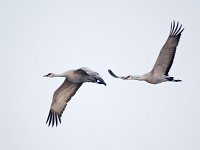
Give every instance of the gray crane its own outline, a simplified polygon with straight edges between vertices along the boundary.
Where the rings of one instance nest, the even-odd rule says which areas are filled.
[[[182,32],[183,32],[184,28],[183,29],[181,24],[180,27],[178,21],[176,25],[175,21],[174,20],[171,24],[171,27],[169,36],[166,42],[162,48],[157,59],[153,68],[151,71],[143,75],[134,75],[122,76],[118,76],[109,69],[108,71],[112,77],[117,78],[119,78],[125,80],[134,80],[145,81],[152,84],[156,84],[167,81],[178,82],[182,80],[177,80],[170,76],[168,74],[171,67],[172,66],[176,51],[176,48],[179,42],[180,37]]]
[[[46,77],[65,77],[65,79],[61,86],[54,92],[50,110],[49,113],[46,123],[48,123],[48,125],[49,127],[52,123],[52,127],[53,127],[55,123],[57,127],[58,124],[58,120],[61,124],[61,117],[64,110],[71,98],[75,95],[76,91],[80,88],[83,83],[87,82],[91,82],[99,84],[102,84],[106,86],[106,84],[102,78],[101,78],[97,72],[95,72],[88,68],[84,67],[81,68],[76,70],[70,70],[65,72],[61,74],[49,73],[46,75],[43,76]]]

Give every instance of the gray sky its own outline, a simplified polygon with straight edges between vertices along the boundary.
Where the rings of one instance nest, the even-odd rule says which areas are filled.
[[[196,68],[200,62],[199,55],[200,2],[196,0],[186,1],[171,0],[165,1],[153,0],[149,1],[139,0],[103,0],[99,1],[89,0],[75,0],[61,1],[37,0],[31,1],[21,0],[0,1],[0,49],[1,87],[0,116],[1,120],[0,131],[0,150],[12,149],[19,150],[42,150],[46,149],[51,150],[57,149],[82,150],[187,150],[200,150],[200,107],[199,84],[200,68]],[[63,78],[48,79],[41,76],[49,72],[61,73],[67,70],[82,67],[86,66],[100,73],[108,85],[107,87],[100,85],[89,83],[83,85],[69,103],[62,117],[62,124],[55,128],[48,127],[45,123],[49,110],[53,93],[58,86],[63,82]],[[172,20],[180,21],[185,29],[181,37],[174,63],[169,74],[184,81],[180,83],[164,83],[157,85],[150,85],[145,82],[116,80],[108,74],[107,69],[111,69],[121,75],[148,73],[153,66],[159,52],[169,34],[170,24]]]

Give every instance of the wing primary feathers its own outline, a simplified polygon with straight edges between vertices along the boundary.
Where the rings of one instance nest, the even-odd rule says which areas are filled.
[[[53,112],[52,115],[52,126],[53,128],[54,124],[55,112]]]
[[[61,117],[62,116],[58,115],[59,122],[61,123]]]
[[[171,22],[170,32],[170,36],[172,32],[173,23]]]
[[[179,26],[179,22],[177,22],[177,24],[175,23],[175,21],[171,22],[170,36],[176,36],[176,35],[180,35],[183,32],[184,28],[182,29],[182,24]],[[182,29],[182,30],[181,29]]]
[[[179,33],[180,34],[184,31],[184,27]]]
[[[50,126],[52,119],[52,112],[50,112],[50,115],[49,122],[48,126]]]
[[[184,27],[181,31],[182,26],[182,24],[179,29],[176,33],[176,35],[179,35],[179,37],[184,30]]]
[[[58,124],[58,118],[56,117],[58,117],[55,113],[55,115],[56,127]]]
[[[58,119],[61,124],[61,115],[60,115],[55,112],[51,110],[50,110],[46,123],[46,125],[47,123],[49,127],[51,124],[52,128],[55,124],[57,127],[58,123]]]
[[[175,34],[179,25],[179,22],[177,22],[176,27],[174,30],[173,35],[177,35]]]
[[[170,35],[173,36],[174,34],[175,28],[177,27],[175,23],[175,21],[173,21],[173,27]]]
[[[170,35],[173,35],[174,28],[175,24],[175,22],[174,20],[171,24],[171,28]]]
[[[177,31],[176,30],[175,35],[180,34],[182,33],[180,32],[179,32],[182,27],[182,24],[181,24]]]
[[[50,115],[50,110],[49,113],[48,117],[46,121],[46,125],[48,121],[49,121]]]

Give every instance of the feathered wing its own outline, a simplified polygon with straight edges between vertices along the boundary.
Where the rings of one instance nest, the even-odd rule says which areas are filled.
[[[181,24],[180,27],[178,21],[176,25],[175,21],[174,20],[171,24],[170,34],[166,42],[162,48],[160,52],[156,62],[152,70],[153,73],[163,74],[168,75],[168,73],[172,65],[176,51],[176,48],[179,42],[180,36],[184,29],[183,29]]]
[[[51,106],[48,117],[46,122],[46,124],[47,122],[49,127],[52,123],[52,127],[53,127],[55,123],[57,127],[58,121],[61,123],[61,118],[63,111],[64,111],[67,104],[70,100],[72,96],[73,97],[78,89],[79,89],[82,84],[83,83],[73,83],[65,79],[65,80],[61,86],[54,92],[53,97],[52,103]]]

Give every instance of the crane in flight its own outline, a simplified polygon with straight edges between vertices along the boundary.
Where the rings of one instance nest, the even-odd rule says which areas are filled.
[[[48,126],[52,125],[52,127],[53,127],[55,123],[57,127],[58,123],[58,120],[61,124],[61,117],[64,110],[71,98],[75,95],[76,91],[80,88],[83,83],[87,82],[91,82],[99,84],[102,84],[106,86],[106,84],[102,78],[101,78],[97,72],[95,72],[88,68],[84,67],[81,68],[76,70],[70,70],[65,72],[61,74],[49,73],[48,74],[43,76],[44,77],[65,77],[65,79],[61,86],[55,91],[53,95],[53,99],[51,105],[48,117],[46,123],[48,123]]]
[[[125,80],[134,80],[145,81],[152,84],[156,84],[167,81],[178,82],[182,80],[177,80],[170,76],[168,74],[171,67],[172,66],[176,51],[176,48],[179,42],[180,37],[182,32],[183,32],[184,28],[183,29],[181,24],[179,27],[179,22],[175,23],[175,21],[174,20],[171,24],[171,27],[169,36],[166,42],[162,48],[156,61],[151,71],[142,75],[137,75],[139,76],[133,75],[123,76],[119,76],[114,73],[109,69],[108,71],[112,77],[117,78],[119,78]]]

